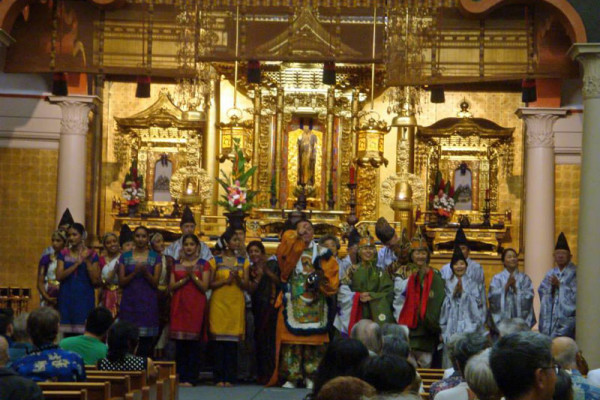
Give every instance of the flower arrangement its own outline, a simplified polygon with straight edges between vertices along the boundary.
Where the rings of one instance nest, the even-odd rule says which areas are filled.
[[[248,189],[248,182],[256,170],[256,166],[248,168],[243,152],[239,146],[239,140],[234,140],[234,147],[233,151],[235,155],[233,162],[231,175],[229,176],[221,169],[222,178],[216,178],[217,181],[226,192],[217,203],[226,209],[229,213],[238,212],[244,213],[251,210],[255,205],[252,201],[258,192]]]
[[[143,177],[138,174],[137,164],[137,160],[133,159],[128,173],[126,175],[124,181],[122,185],[123,190],[122,195],[127,201],[128,206],[137,206],[141,201],[145,199],[146,194],[143,185]]]
[[[440,171],[437,171],[435,182],[430,193],[430,202],[431,206],[439,216],[447,218],[451,217],[455,207],[454,194],[454,189],[449,181],[445,182]]]

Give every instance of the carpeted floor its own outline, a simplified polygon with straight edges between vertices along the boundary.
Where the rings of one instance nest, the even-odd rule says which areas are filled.
[[[309,391],[304,389],[265,388],[264,386],[252,385],[240,385],[230,388],[221,388],[213,386],[198,386],[191,388],[180,387],[179,396],[179,400],[302,400]]]

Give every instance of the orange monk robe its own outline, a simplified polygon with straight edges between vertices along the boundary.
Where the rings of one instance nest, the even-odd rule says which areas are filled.
[[[276,356],[275,360],[276,364],[273,374],[266,386],[273,386],[278,384],[278,373],[281,344],[316,345],[321,345],[329,342],[329,337],[327,332],[305,336],[294,335],[286,328],[283,315],[283,293],[280,293],[276,302],[275,307],[279,308],[276,335]],[[281,274],[280,275],[282,283],[286,283],[288,279],[296,267],[301,256],[306,247],[304,241],[300,238],[295,230],[289,230],[283,234],[281,242],[276,251]],[[320,263],[324,273],[323,281],[320,287],[320,291],[326,296],[331,296],[337,293],[339,286],[339,268],[335,257],[331,256],[326,260],[322,257]]]

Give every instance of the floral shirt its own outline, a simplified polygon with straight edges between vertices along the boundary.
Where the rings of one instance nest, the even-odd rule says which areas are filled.
[[[66,382],[85,381],[86,377],[85,368],[83,360],[79,355],[73,352],[61,349],[54,345],[49,346],[44,346],[37,351],[16,361],[12,364],[12,368],[22,376],[30,379],[36,382],[51,381]]]
[[[457,386],[461,383],[465,381],[461,374],[456,370],[453,375],[445,379],[432,383],[429,390],[429,399],[433,400],[438,393],[445,390],[453,388]]]
[[[589,383],[582,375],[577,369],[568,371],[571,375],[572,384],[573,388],[573,400],[600,400],[600,387],[595,386]]]

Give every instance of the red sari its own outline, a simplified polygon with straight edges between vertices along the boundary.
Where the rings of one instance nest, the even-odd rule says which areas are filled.
[[[195,283],[190,280],[174,292],[171,302],[170,335],[171,339],[184,340],[199,340],[204,337],[204,333],[207,299],[205,294],[197,287]],[[172,271],[176,283],[188,275],[187,269],[182,265],[180,260],[176,260]],[[210,264],[204,260],[199,259],[193,269],[195,275],[202,281],[202,276],[205,271],[210,271]]]

